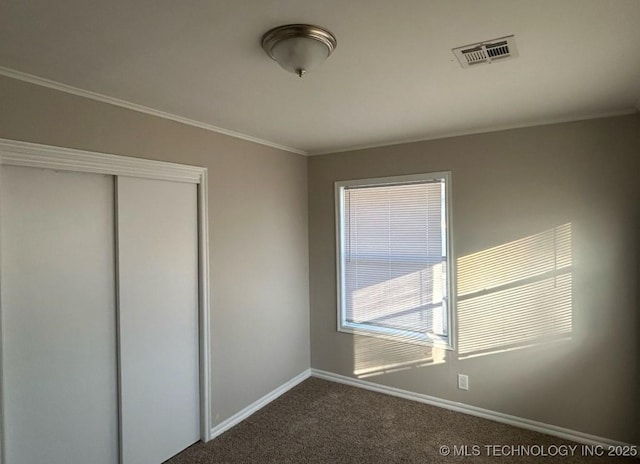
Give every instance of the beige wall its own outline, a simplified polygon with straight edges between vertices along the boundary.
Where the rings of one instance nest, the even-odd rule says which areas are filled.
[[[309,158],[304,157],[128,110],[6,78],[0,76],[0,137],[4,138],[204,166],[209,169],[209,202],[212,303],[212,412],[215,425],[309,367],[309,330],[311,326],[312,367],[355,377],[354,371],[372,374],[364,379],[618,440],[640,443],[639,370],[639,201],[640,117],[630,116],[483,134]],[[453,171],[453,232],[456,257],[463,257],[571,222],[573,258],[572,325],[571,340],[463,359],[454,352],[434,352],[425,348],[336,332],[333,181],[441,170]],[[457,372],[470,375],[470,392],[455,389]],[[309,281],[312,307],[309,320]]]
[[[639,300],[638,289],[640,186],[640,116],[627,116],[459,137],[314,157],[309,160],[309,214],[311,337],[312,367],[387,385],[626,442],[640,443]],[[333,183],[338,180],[397,175],[452,170],[453,239],[456,258],[464,257],[571,223],[573,260],[571,301],[572,327],[570,340],[547,343],[463,359],[459,352],[433,352],[427,348],[336,332],[335,237]],[[466,392],[456,389],[457,373],[469,374],[470,390]],[[487,340],[491,324],[478,334],[464,336]],[[514,310],[524,303],[511,303]]]
[[[10,139],[202,166],[209,169],[209,215],[212,312],[212,411],[214,426],[309,367],[308,254],[307,233],[307,159],[301,156],[155,117],[3,77],[0,79],[0,137]]]

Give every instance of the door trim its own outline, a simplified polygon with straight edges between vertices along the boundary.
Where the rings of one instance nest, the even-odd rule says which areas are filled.
[[[198,265],[199,309],[200,429],[200,438],[204,443],[211,439],[211,416],[210,397],[211,377],[210,354],[210,283],[208,219],[208,197],[207,168],[201,167],[139,158],[73,149],[4,139],[0,139],[0,170],[2,165],[20,166],[79,172],[146,178],[197,184],[198,209]],[[4,429],[4,380],[2,374],[3,344],[2,331],[2,309],[0,305],[0,463],[5,463]]]
[[[181,164],[117,155],[17,141],[0,138],[0,163],[10,165],[53,169],[60,170],[148,178],[161,180],[178,181],[201,184],[203,173],[207,172],[206,168]]]

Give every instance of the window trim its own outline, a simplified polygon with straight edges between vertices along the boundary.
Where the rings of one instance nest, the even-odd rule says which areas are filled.
[[[455,274],[456,273],[452,239],[451,189],[451,171],[436,172],[397,176],[338,181],[334,182],[336,249],[337,331],[357,335],[369,336],[442,348],[454,351],[457,331],[455,312],[456,305]],[[345,188],[350,187],[382,186],[386,185],[420,183],[444,179],[445,189],[446,247],[447,255],[447,284],[448,296],[447,313],[448,337],[427,334],[421,336],[405,330],[371,326],[366,324],[351,323],[346,321],[345,312],[345,272],[344,259],[345,243],[343,235],[345,220],[345,215],[343,209]]]

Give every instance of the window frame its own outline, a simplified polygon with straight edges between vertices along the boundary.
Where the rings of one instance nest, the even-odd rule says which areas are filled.
[[[456,274],[452,240],[451,185],[451,170],[435,172],[396,176],[338,181],[334,182],[336,250],[337,325],[337,331],[340,332],[381,338],[430,346],[451,350],[455,350],[456,321],[455,312],[455,272]],[[346,321],[345,288],[345,246],[344,233],[345,227],[344,194],[345,188],[352,187],[380,187],[388,185],[393,185],[423,183],[444,179],[445,209],[445,219],[446,223],[445,234],[446,245],[447,281],[446,319],[448,329],[446,337],[430,334],[419,335],[414,332]]]

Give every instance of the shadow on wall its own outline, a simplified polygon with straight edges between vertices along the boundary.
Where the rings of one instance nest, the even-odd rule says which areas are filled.
[[[527,237],[459,258],[457,262],[457,348],[457,352],[406,342],[354,335],[354,375],[364,378],[408,369],[426,367],[446,362],[447,357],[456,356],[460,360],[572,339],[572,253],[571,224],[568,223]],[[410,311],[403,303],[397,306],[405,318]],[[424,317],[425,306],[415,306],[415,311]]]

